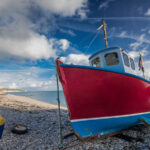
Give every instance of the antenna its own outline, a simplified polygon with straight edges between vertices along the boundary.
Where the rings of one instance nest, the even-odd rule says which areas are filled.
[[[102,19],[102,23],[104,23],[96,30],[100,30],[102,27],[104,31],[104,37],[105,43],[105,47],[108,48],[108,42],[106,28],[106,24],[104,20],[105,19]]]

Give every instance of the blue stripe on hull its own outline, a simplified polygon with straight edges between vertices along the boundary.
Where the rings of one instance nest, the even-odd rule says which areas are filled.
[[[103,135],[119,131],[124,129],[141,123],[140,118],[144,117],[148,119],[150,119],[150,113],[146,113],[148,114],[143,114],[137,115],[131,116],[133,115],[127,116],[118,117],[95,119],[74,121],[72,121],[72,126],[74,129],[76,134],[77,132],[81,137],[85,138],[90,136],[99,135]]]

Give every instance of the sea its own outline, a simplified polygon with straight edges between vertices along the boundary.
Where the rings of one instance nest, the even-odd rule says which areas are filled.
[[[26,92],[8,92],[8,94],[10,94],[20,96],[24,96],[28,97],[42,101],[47,102],[54,104],[58,104],[57,101],[57,91],[28,91]],[[62,106],[66,106],[65,98],[64,95],[63,91],[61,91],[59,92],[60,96],[60,105]]]

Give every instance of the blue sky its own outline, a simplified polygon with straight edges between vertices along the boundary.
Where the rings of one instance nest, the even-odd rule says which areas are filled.
[[[0,87],[11,88],[19,88],[29,90],[56,90],[55,73],[55,65],[54,61],[56,57],[61,55],[63,56],[62,60],[66,63],[70,63],[84,65],[88,65],[88,57],[94,52],[105,47],[102,30],[97,32],[97,28],[102,24],[101,19],[104,18],[106,22],[109,47],[114,46],[118,46],[128,51],[131,56],[138,60],[138,54],[139,50],[143,52],[144,64],[148,74],[150,74],[149,64],[150,66],[150,2],[147,0],[83,0],[15,0],[1,0],[0,3]],[[88,45],[97,33],[97,36],[93,43],[90,46]]]

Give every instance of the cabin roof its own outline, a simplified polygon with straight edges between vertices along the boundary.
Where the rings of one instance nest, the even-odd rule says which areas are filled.
[[[89,57],[89,60],[95,56],[96,55],[102,52],[107,51],[118,49],[120,49],[120,47],[109,47],[111,48],[106,48],[98,51],[93,54]]]

